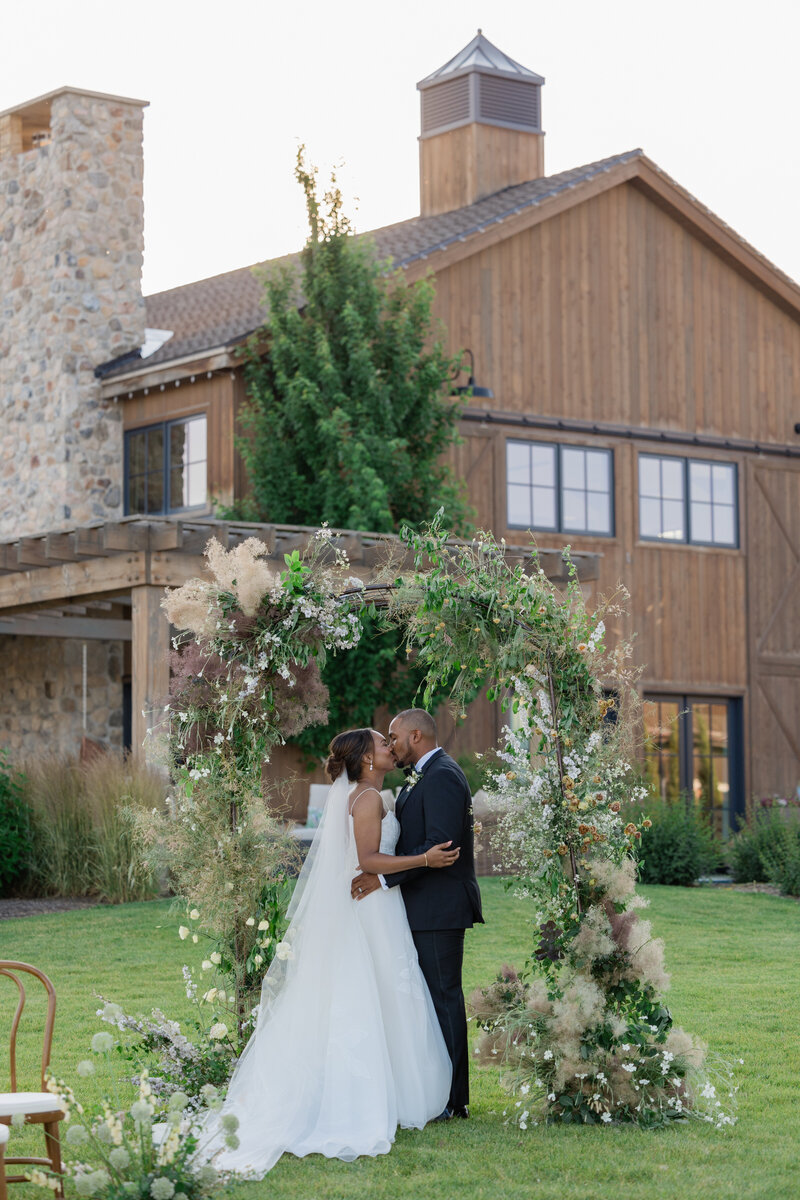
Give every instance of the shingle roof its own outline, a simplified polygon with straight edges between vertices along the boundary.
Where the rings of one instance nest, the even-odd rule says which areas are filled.
[[[237,343],[265,322],[264,290],[257,271],[270,267],[290,266],[299,260],[298,253],[233,271],[145,297],[147,327],[173,331],[173,336],[157,351],[143,360],[134,353],[97,369],[106,379],[136,369],[138,364],[157,365]],[[416,217],[363,234],[374,242],[380,260],[391,260],[395,267],[404,267],[458,241],[465,241],[494,224],[643,154],[637,149],[578,168],[508,187],[468,206],[442,214]]]

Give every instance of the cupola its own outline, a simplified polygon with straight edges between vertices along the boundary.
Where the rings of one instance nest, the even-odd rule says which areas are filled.
[[[544,175],[543,132],[541,126],[541,90],[544,78],[510,58],[479,32],[453,59],[418,83],[421,98],[420,173],[421,212],[424,217],[462,207],[502,189]]]

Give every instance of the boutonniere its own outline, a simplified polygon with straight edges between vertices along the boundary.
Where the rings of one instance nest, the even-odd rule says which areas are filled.
[[[406,775],[406,786],[410,790],[414,788],[422,779],[422,773],[413,769]]]

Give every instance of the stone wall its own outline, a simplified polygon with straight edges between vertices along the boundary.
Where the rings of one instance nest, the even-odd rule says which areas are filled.
[[[22,636],[2,636],[0,640],[0,658],[4,664],[0,686],[0,746],[16,764],[44,754],[73,755],[79,754],[83,733],[83,687],[82,642],[77,639],[62,639]],[[108,746],[122,748],[122,682],[123,646],[121,642],[87,641],[87,737]]]
[[[143,344],[145,315],[141,284],[143,246],[142,153],[142,104],[63,90],[50,101],[50,144],[17,154],[13,134],[21,119],[18,112],[0,117],[0,540],[122,516],[123,455],[122,415],[112,402],[103,402],[94,367]]]

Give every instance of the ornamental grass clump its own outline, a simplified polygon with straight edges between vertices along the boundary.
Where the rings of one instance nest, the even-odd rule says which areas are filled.
[[[733,1121],[709,1080],[700,1074],[705,1048],[675,1027],[662,997],[668,985],[662,946],[638,914],[643,902],[635,891],[636,863],[642,836],[653,824],[641,811],[648,794],[633,765],[637,742],[638,702],[628,644],[620,640],[611,652],[606,646],[606,622],[623,617],[624,589],[592,615],[587,611],[575,568],[565,550],[570,582],[560,596],[542,571],[534,549],[529,560],[513,564],[489,534],[469,545],[453,546],[436,520],[426,533],[408,536],[415,553],[416,575],[396,594],[395,611],[428,668],[427,691],[449,680],[457,703],[479,676],[489,677],[489,698],[499,698],[513,716],[497,752],[498,765],[484,785],[490,805],[499,812],[495,847],[516,876],[516,895],[531,899],[534,934],[530,957],[518,977],[506,967],[489,987],[474,994],[470,1004],[483,1031],[477,1052],[482,1062],[497,1064],[516,1101],[512,1117],[523,1129],[536,1120],[609,1124],[624,1120],[650,1127],[693,1112],[721,1127]],[[727,1100],[732,1102],[736,1088],[728,1078]]]

